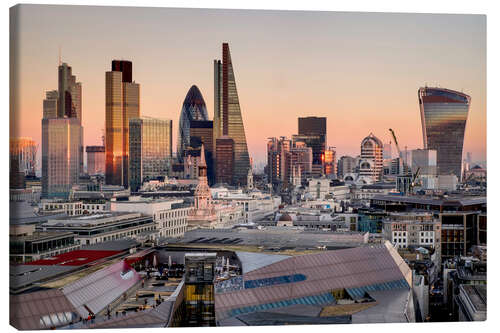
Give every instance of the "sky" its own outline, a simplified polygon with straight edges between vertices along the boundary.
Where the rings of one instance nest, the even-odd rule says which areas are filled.
[[[110,70],[113,58],[133,61],[133,79],[141,85],[140,115],[173,119],[175,148],[180,113],[183,100],[192,84],[199,86],[207,105],[209,116],[213,120],[213,60],[222,58],[222,42],[229,43],[249,152],[256,164],[265,162],[267,137],[291,136],[297,132],[297,118],[307,116],[327,116],[327,145],[336,147],[337,155],[359,155],[361,139],[372,133],[384,142],[391,141],[389,127],[395,130],[401,149],[424,148],[417,94],[418,88],[426,85],[443,87],[464,92],[472,97],[465,135],[464,153],[471,152],[474,161],[486,161],[486,15],[413,14],[334,12],[234,10],[71,6],[23,5],[18,8],[18,19],[11,30],[14,43],[11,48],[11,136],[28,136],[41,143],[42,103],[47,90],[57,89],[57,70],[60,48],[62,60],[72,66],[73,73],[82,84],[82,108],[85,145],[99,145],[105,124],[105,72]]]

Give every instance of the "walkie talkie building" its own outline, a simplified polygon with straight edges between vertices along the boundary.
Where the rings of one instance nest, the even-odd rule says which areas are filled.
[[[437,168],[438,174],[455,174],[460,181],[462,170],[462,154],[465,129],[471,98],[466,94],[448,89],[440,88],[423,87],[419,89],[418,93],[423,135],[424,149],[432,149],[437,151]]]

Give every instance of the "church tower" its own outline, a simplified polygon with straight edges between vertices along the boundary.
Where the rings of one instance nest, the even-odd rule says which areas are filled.
[[[200,158],[198,169],[198,184],[195,190],[195,210],[202,210],[209,209],[213,208],[210,190],[207,179],[207,167],[205,157],[205,153],[204,146],[202,143],[201,147]]]

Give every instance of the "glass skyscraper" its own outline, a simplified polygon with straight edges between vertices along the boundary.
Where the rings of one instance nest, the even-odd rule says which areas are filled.
[[[184,152],[190,145],[190,136],[191,123],[194,121],[209,121],[205,102],[201,93],[197,86],[193,85],[188,92],[183,103],[179,120],[179,127],[177,145],[177,158],[180,162],[183,161]]]
[[[243,121],[236,87],[235,78],[229,47],[227,43],[223,43],[222,48],[222,60],[214,60],[214,123],[213,127],[214,137],[214,142],[217,146],[217,138],[224,136],[232,138],[234,142],[234,158],[232,183],[236,185],[246,185],[248,172],[250,168],[250,162],[247,145]]]
[[[462,173],[462,154],[465,128],[471,99],[470,96],[460,92],[442,88],[437,88],[426,87],[418,89],[418,95],[422,126],[424,149],[432,149],[437,151],[437,171],[439,175],[454,174],[460,179]]]
[[[48,119],[42,119],[42,197],[60,197],[65,198],[68,196],[72,186],[78,182],[80,162],[80,141],[82,129],[78,118],[52,118]]]
[[[105,136],[106,164],[105,178],[106,184],[128,186],[129,130],[129,119],[140,117],[140,85],[132,81],[132,65],[131,61],[117,60],[112,61],[112,71],[106,72],[105,80],[106,82],[106,118],[105,126],[106,132]]]
[[[141,186],[143,181],[152,180],[161,177],[167,176],[172,156],[172,120],[166,119],[158,119],[146,117],[130,119],[129,124],[130,133],[129,136],[129,183],[131,191],[137,191]]]
[[[72,67],[65,63],[58,65],[58,90],[47,91],[43,104],[42,135],[42,197],[67,197],[72,186],[78,182],[79,176],[83,171],[83,140],[82,115],[82,84],[76,80],[76,76],[72,74]]]

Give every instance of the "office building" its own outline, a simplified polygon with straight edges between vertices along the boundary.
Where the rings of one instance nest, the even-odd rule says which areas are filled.
[[[61,63],[58,68],[58,94],[57,117],[61,118],[65,117],[70,118],[77,118],[81,127],[82,121],[82,87],[81,83],[76,81],[76,76],[72,74],[72,68],[66,63]],[[82,174],[84,170],[83,159],[84,152],[83,149],[83,128],[80,135],[79,156],[79,174]],[[55,95],[51,91],[46,94],[49,95],[52,100]]]
[[[359,164],[359,176],[362,177],[371,178],[372,181],[380,181],[383,171],[383,145],[381,140],[376,137],[370,132],[370,135],[364,138],[361,143],[361,152]]]
[[[82,128],[77,118],[53,118],[49,119],[42,119],[42,197],[67,197],[73,185],[77,183],[79,178],[81,132]]]
[[[120,185],[128,187],[129,149],[129,119],[140,117],[140,85],[132,81],[132,62],[123,60],[113,60],[111,71],[106,72],[105,77],[106,90],[105,94],[106,106],[105,136],[106,158],[105,182],[109,185]]]
[[[174,198],[170,199],[158,199],[138,197],[131,197],[131,199],[127,201],[112,201],[110,204],[110,210],[113,212],[119,212],[140,213],[146,216],[151,216],[155,225],[155,230],[160,237],[182,237],[187,230],[187,218],[191,208],[189,204],[185,203],[183,199],[178,199]]]
[[[419,103],[422,126],[424,149],[432,149],[437,151],[437,172],[441,175],[453,174],[460,179],[462,175],[462,158],[464,135],[469,108],[471,100],[470,96],[460,92],[442,88],[437,88],[425,87],[418,90]]]
[[[223,136],[216,139],[216,183],[222,183],[231,184],[233,180],[233,171],[235,167],[234,159],[235,149],[235,144],[233,139],[227,136]]]
[[[146,117],[140,118],[133,118],[129,120],[129,183],[131,191],[137,191],[144,181],[151,180],[167,176],[172,156],[172,120],[165,119],[165,120]]]
[[[43,118],[47,119],[50,118],[58,118],[58,97],[59,95],[57,90],[53,90],[51,91],[47,91],[46,93],[46,97],[43,102]]]
[[[86,146],[87,160],[87,173],[90,175],[98,175],[96,174],[105,175],[105,146]]]
[[[349,174],[355,172],[356,166],[356,158],[349,156],[343,156],[338,160],[337,167],[337,177],[342,180]]]
[[[326,134],[327,134],[326,125],[326,117],[305,117],[303,118],[298,118],[298,136],[294,137],[294,141],[301,141],[305,142],[307,146],[313,148],[313,165],[323,165],[327,139]]]
[[[205,121],[192,121],[190,129],[190,143],[191,147],[196,148],[200,148],[203,143],[205,154],[205,158],[207,166],[207,173],[208,183],[212,185],[215,181],[214,154],[213,129],[213,121]]]
[[[337,168],[336,161],[336,152],[334,148],[332,147],[327,147],[329,148],[325,149],[324,158],[323,160],[324,172],[325,175],[336,175],[336,166]]]
[[[180,162],[182,162],[184,155],[184,151],[186,148],[191,146],[190,139],[192,134],[190,134],[193,121],[208,121],[208,114],[204,99],[200,91],[196,85],[192,85],[188,92],[183,103],[179,120],[179,126],[177,144],[177,157]]]
[[[217,139],[223,136],[227,136],[233,140],[234,166],[232,172],[232,179],[231,183],[235,185],[246,185],[248,170],[250,167],[250,162],[247,145],[243,121],[236,85],[234,72],[228,43],[223,43],[222,48],[222,60],[214,60],[214,139],[215,145],[217,148]]]
[[[16,138],[10,137],[10,146],[9,148],[11,168],[12,170],[12,163],[16,162],[18,163],[17,167],[19,171],[25,175],[35,176],[36,168],[36,157],[38,146],[35,141],[31,138],[25,137]]]
[[[71,232],[75,234],[75,240],[83,245],[88,245],[126,238],[135,238],[141,233],[155,231],[155,224],[151,217],[135,212],[131,213],[123,212],[106,212],[92,215],[69,217],[64,216],[51,219],[37,227],[37,230],[47,232],[53,231],[62,232]]]

